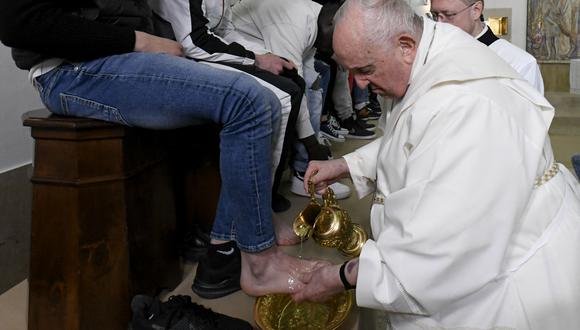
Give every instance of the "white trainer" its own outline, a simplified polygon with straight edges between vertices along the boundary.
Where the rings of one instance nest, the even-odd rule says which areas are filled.
[[[290,191],[295,194],[301,196],[309,197],[310,196],[308,192],[304,191],[304,179],[299,173],[295,172],[294,173],[291,184]],[[341,199],[345,199],[349,197],[351,193],[350,187],[346,185],[339,182],[336,182],[330,185],[330,187],[333,191],[336,199],[340,200]],[[321,198],[320,194],[316,193],[315,196]]]

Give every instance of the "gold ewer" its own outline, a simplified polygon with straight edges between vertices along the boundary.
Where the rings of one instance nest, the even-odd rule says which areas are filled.
[[[348,213],[337,204],[334,193],[331,188],[327,188],[327,190],[323,195],[324,206],[320,206],[314,195],[314,185],[309,182],[309,190],[311,197],[310,203],[296,218],[293,227],[296,234],[303,239],[312,236],[315,241],[322,246],[336,248],[344,255],[351,258],[358,256],[361,252],[362,248],[368,237],[365,231],[357,224],[353,224]]]
[[[322,208],[315,196],[315,191],[314,184],[309,180],[309,185],[310,201],[306,208],[297,215],[293,224],[293,229],[297,236],[304,240],[308,238],[312,235],[312,229],[314,225],[316,219]]]

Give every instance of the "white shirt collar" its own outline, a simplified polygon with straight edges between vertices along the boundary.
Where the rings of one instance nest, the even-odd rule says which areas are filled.
[[[486,33],[489,28],[486,24],[482,22],[483,26],[483,28],[481,32],[475,37],[475,39],[479,39],[480,37]]]

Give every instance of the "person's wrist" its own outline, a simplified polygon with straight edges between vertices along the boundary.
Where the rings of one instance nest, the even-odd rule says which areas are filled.
[[[145,46],[146,40],[145,42],[146,37],[145,33],[139,31],[135,31],[135,40],[134,51],[138,52],[142,51],[145,47]]]
[[[349,261],[347,260],[340,266],[339,271],[339,276],[342,284],[345,290],[355,289],[356,288],[356,284],[354,285],[350,283],[345,272],[345,270],[346,266]]]

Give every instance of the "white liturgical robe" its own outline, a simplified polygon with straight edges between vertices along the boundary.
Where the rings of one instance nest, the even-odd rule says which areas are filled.
[[[580,329],[580,189],[576,180],[565,167],[555,164],[547,131],[555,110],[541,94],[487,47],[454,26],[425,19],[423,33],[413,67],[409,87],[404,97],[397,101],[387,120],[383,117],[384,136],[345,157],[359,197],[375,192],[371,216],[372,239],[365,243],[360,258],[356,294],[358,305],[388,311],[391,327],[397,329]]]

